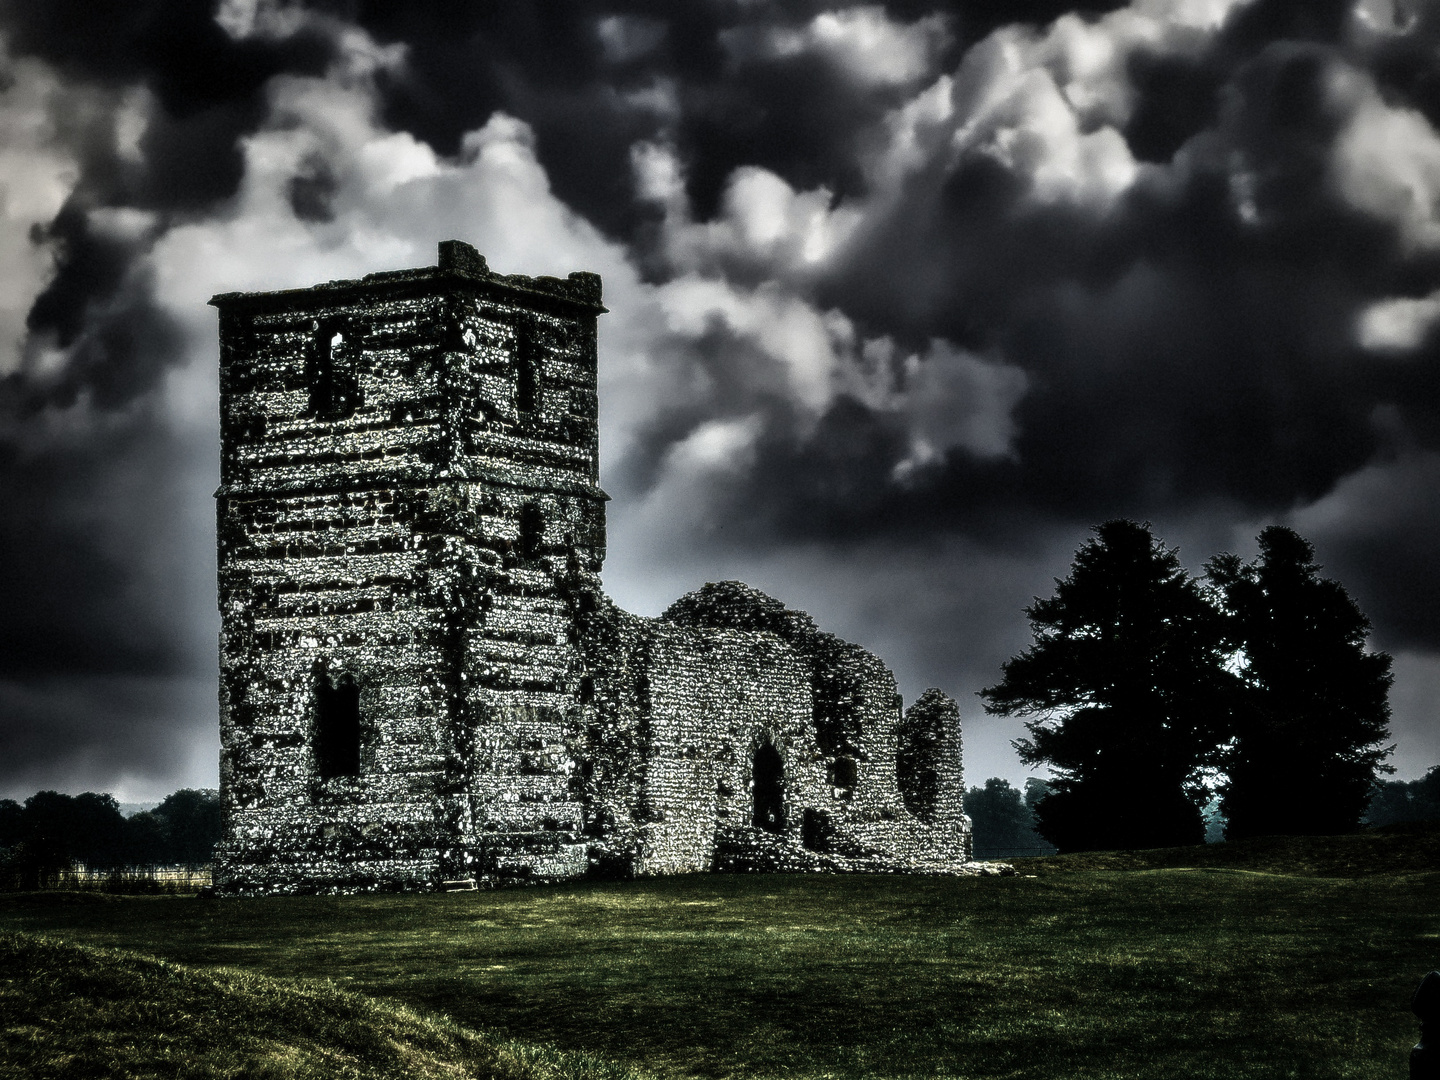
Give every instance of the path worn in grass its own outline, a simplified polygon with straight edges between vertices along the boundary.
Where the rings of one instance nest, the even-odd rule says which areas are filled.
[[[78,941],[125,946],[191,964],[232,966],[276,975],[330,978],[346,988],[449,1015],[460,1023],[588,1051],[674,1076],[1273,1077],[1391,1077],[1401,1074],[1417,1029],[1405,1006],[1422,973],[1440,963],[1440,875],[1404,873],[1334,878],[1219,868],[1060,872],[1033,878],[943,880],[899,877],[707,876],[452,895],[207,901],[179,898],[86,900],[65,905],[0,897],[0,925],[55,932]]]

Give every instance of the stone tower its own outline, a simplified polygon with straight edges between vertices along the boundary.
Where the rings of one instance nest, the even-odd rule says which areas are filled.
[[[597,483],[596,319],[603,311],[599,277],[577,272],[565,280],[495,275],[472,247],[453,240],[440,245],[439,265],[282,292],[220,295],[222,440],[218,517],[221,636],[221,786],[229,817],[218,884],[235,892],[430,886],[448,878],[555,879],[584,871],[586,855],[565,732],[584,728],[594,688],[575,638],[579,619],[596,604],[605,543],[605,495]]]
[[[533,882],[573,877],[757,869],[958,873],[969,856],[958,710],[936,689],[903,712],[893,674],[867,650],[822,631],[808,616],[738,582],[709,583],[651,619],[622,612],[601,592],[606,497],[597,484],[596,317],[603,312],[599,278],[581,272],[562,279],[495,275],[470,246],[442,242],[439,265],[282,292],[220,296],[222,449],[218,515],[221,687],[221,785],[227,831],[218,856],[217,887],[239,893],[443,887],[446,881]]]

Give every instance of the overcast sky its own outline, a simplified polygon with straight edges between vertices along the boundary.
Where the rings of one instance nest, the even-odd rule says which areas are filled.
[[[1395,656],[1396,775],[1413,779],[1440,758],[1440,3],[1406,0],[1139,0],[1074,7],[1056,0],[898,0],[884,5],[730,0],[370,4],[249,0],[0,0],[0,796],[93,789],[152,801],[181,786],[214,786],[217,768],[213,499],[217,476],[215,292],[284,288],[434,262],[439,239],[470,241],[500,273],[600,272],[610,313],[601,320],[602,481],[612,496],[606,586],[622,606],[649,615],[708,579],[742,578],[877,652],[895,669],[907,702],[933,684],[957,697],[965,724],[967,781],[1027,775],[1009,749],[1020,722],[985,716],[975,695],[1030,638],[1022,607],[1051,588],[1095,523],[1118,516],[1148,521],[1194,570],[1223,549],[1250,555],[1265,524],[1293,525],[1374,621],[1373,645]]]

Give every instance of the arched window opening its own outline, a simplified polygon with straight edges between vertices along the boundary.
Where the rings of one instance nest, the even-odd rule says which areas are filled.
[[[314,747],[317,770],[322,779],[359,776],[360,771],[360,724],[359,689],[352,676],[341,674],[333,683],[323,674],[318,679],[316,690],[316,717]]]
[[[545,526],[544,516],[541,507],[534,503],[526,503],[520,510],[520,545],[523,558],[534,559],[538,557],[542,549]]]
[[[331,321],[322,320],[317,322],[307,358],[305,374],[309,395],[309,414],[324,419],[336,419],[351,416],[361,403],[355,361],[355,343],[344,327]]]
[[[774,833],[783,832],[785,825],[784,786],[784,771],[783,762],[777,750],[767,737],[755,751],[752,778],[754,803],[753,826]]]

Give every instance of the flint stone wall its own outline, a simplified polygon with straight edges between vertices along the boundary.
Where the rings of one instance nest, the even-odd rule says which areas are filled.
[[[598,277],[573,273],[568,280],[493,275],[473,248],[445,242],[438,266],[278,293],[217,295],[221,318],[222,485],[217,495],[221,637],[221,787],[228,819],[216,883],[224,891],[253,893],[437,887],[459,878],[495,883],[733,868],[952,870],[969,858],[969,823],[963,814],[958,713],[934,690],[902,721],[893,676],[873,655],[818,630],[808,617],[736,582],[705,586],[653,620],[622,613],[601,592],[605,495],[598,485],[595,317],[602,312]]]

